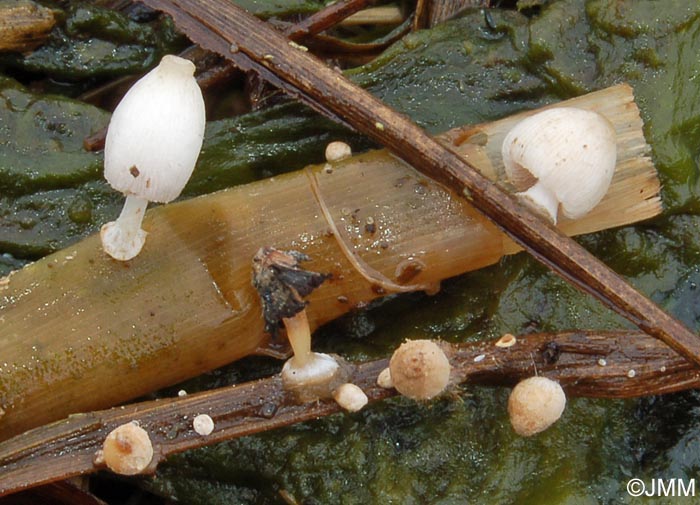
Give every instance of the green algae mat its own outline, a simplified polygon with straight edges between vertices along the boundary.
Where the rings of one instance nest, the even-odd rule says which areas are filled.
[[[678,503],[691,498],[630,496],[627,486],[632,478],[642,479],[650,490],[654,481],[694,483],[700,472],[700,396],[696,391],[627,401],[571,399],[561,420],[548,431],[525,440],[511,431],[506,411],[507,390],[476,388],[465,384],[446,398],[424,405],[397,398],[350,415],[340,415],[177,455],[161,466],[156,476],[138,483],[144,490],[188,504],[277,504],[293,499],[303,504],[399,504],[516,503],[521,504]],[[372,62],[348,72],[351,78],[432,132],[497,118],[623,82],[631,83],[645,123],[645,133],[662,181],[663,215],[650,222],[579,238],[581,243],[694,331],[700,326],[700,216],[700,4],[695,0],[558,0],[524,11],[500,9],[466,11],[459,19],[405,36]],[[164,53],[182,48],[184,41],[169,22],[125,16],[86,3],[70,2],[44,47],[27,55],[0,55],[0,275],[91,234],[120,211],[122,200],[101,178],[101,155],[84,151],[83,138],[108,124],[109,113],[74,98],[101,81],[144,71]],[[495,338],[505,332],[555,331],[573,328],[614,329],[629,324],[553,275],[523,253],[490,268],[443,282],[441,293],[431,297],[420,294],[391,297],[322,328],[315,337],[316,347],[357,361],[387,356],[405,338],[439,338],[452,342]],[[294,103],[282,103],[263,110],[209,122],[203,152],[184,196],[190,197],[320,162],[326,142],[343,137],[358,150],[369,143]],[[271,359],[250,358],[162,393],[213,387],[278,372],[281,364]],[[322,6],[316,1],[242,2],[264,17],[308,13]],[[26,85],[34,75],[48,76],[51,84],[40,90]]]

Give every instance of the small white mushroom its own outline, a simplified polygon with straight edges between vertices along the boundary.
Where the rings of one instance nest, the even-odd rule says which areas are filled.
[[[606,118],[595,112],[569,107],[561,107],[546,110],[533,115],[518,123],[505,137],[502,147],[502,155],[506,174],[518,192],[517,196],[524,202],[556,223],[559,207],[567,218],[576,219],[586,214],[601,201],[609,187],[614,173],[616,161],[616,137],[614,128]]]
[[[214,423],[212,419],[209,415],[205,414],[198,414],[193,420],[193,427],[194,431],[200,435],[205,436],[209,435],[213,432],[214,428]]]
[[[326,160],[329,162],[334,162],[342,160],[347,158],[351,156],[352,152],[351,147],[347,143],[340,141],[335,141],[329,143],[326,148],[325,153]]]
[[[403,395],[416,400],[428,400],[443,392],[446,388],[449,382],[451,367],[448,359],[441,347],[431,340],[407,340],[394,353],[390,361],[390,374],[394,387]]]
[[[333,393],[334,400],[344,409],[350,412],[356,412],[362,409],[368,402],[368,398],[361,388],[354,384],[350,383],[344,383],[337,388]]]
[[[143,472],[151,462],[154,454],[152,444],[148,433],[135,422],[130,422],[119,426],[110,432],[105,439],[100,456],[97,460],[105,463],[108,468],[117,474],[126,475],[135,475]]]
[[[330,398],[337,387],[347,380],[347,369],[331,356],[323,353],[311,352],[305,356],[305,360],[302,365],[297,354],[285,362],[281,372],[283,388],[295,395],[298,401],[303,403],[317,400],[323,398]]]
[[[105,224],[100,233],[104,250],[115,259],[126,261],[138,255],[148,234],[140,227],[149,201],[165,203],[177,198],[187,182],[193,170],[202,145],[205,123],[205,110],[201,91],[193,76],[195,67],[189,60],[166,54],[158,66],[134,84],[114,111],[107,132],[104,154],[104,176],[113,188],[125,194],[126,199],[122,212],[116,221]]]
[[[508,402],[508,410],[512,426],[515,432],[522,436],[531,436],[545,430],[560,418],[566,405],[566,396],[559,383],[545,377],[537,376],[528,378],[518,383],[511,393]]]
[[[338,385],[343,372],[338,361],[330,355],[311,351],[311,333],[305,309],[292,317],[282,319],[294,354],[283,366],[281,374],[284,389],[293,392],[301,402],[313,401],[317,399],[330,397],[333,391]]]

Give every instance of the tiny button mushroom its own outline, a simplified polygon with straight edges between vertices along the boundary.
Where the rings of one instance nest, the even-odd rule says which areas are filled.
[[[325,153],[326,160],[329,162],[334,162],[343,160],[352,156],[352,151],[350,146],[344,142],[340,141],[333,141],[326,146]]]
[[[559,383],[545,377],[537,376],[528,378],[517,384],[509,396],[508,409],[512,426],[515,432],[522,436],[531,436],[545,430],[557,421],[563,413],[566,403],[566,396]]]
[[[430,340],[407,340],[394,353],[390,361],[390,376],[394,387],[403,395],[416,400],[428,400],[443,392],[449,383],[451,368],[449,361],[442,348],[436,343]]]
[[[148,433],[135,422],[130,422],[119,426],[110,432],[104,441],[100,460],[104,462],[109,469],[118,474],[125,475],[134,475],[142,473],[150,464],[153,458],[153,447]]]
[[[344,383],[337,388],[333,393],[333,397],[338,404],[344,409],[350,412],[356,412],[362,409],[368,402],[368,398],[361,388],[354,384],[350,383]]]
[[[303,365],[299,364],[296,354],[285,362],[281,372],[281,376],[284,389],[292,393],[298,401],[303,403],[331,397],[334,390],[348,379],[348,370],[333,357],[327,354],[314,352],[309,352],[304,359]]]
[[[204,436],[210,435],[213,431],[215,426],[213,420],[209,415],[205,414],[199,414],[194,418],[192,423],[194,431],[198,434]]]
[[[126,200],[118,220],[103,225],[100,233],[104,251],[115,259],[126,261],[138,255],[145,242],[146,232],[140,228],[149,201],[165,203],[178,197],[192,173],[202,145],[205,125],[205,110],[201,91],[193,76],[195,67],[189,60],[166,54],[158,66],[134,84],[118,105],[111,118],[105,142],[104,159],[104,176],[113,188],[125,194]]]
[[[616,163],[616,136],[614,128],[606,118],[595,112],[569,107],[560,107],[546,110],[535,114],[518,123],[506,136],[502,145],[502,156],[506,174],[517,191],[516,195],[526,204],[541,212],[555,224],[560,206],[565,217],[576,219],[586,214],[602,200],[611,183]]]

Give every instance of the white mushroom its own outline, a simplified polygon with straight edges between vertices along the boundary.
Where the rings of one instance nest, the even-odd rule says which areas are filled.
[[[333,393],[334,400],[344,409],[350,412],[356,412],[362,409],[368,402],[368,398],[361,388],[354,384],[350,383],[344,383],[337,388]]]
[[[205,414],[199,414],[194,418],[192,423],[194,431],[200,435],[205,436],[210,435],[213,431],[215,426],[213,419],[209,415]]]
[[[326,160],[329,162],[334,162],[343,160],[352,156],[352,151],[350,146],[344,142],[340,141],[333,141],[326,146],[325,153]]]
[[[154,453],[152,444],[148,433],[135,422],[130,422],[119,426],[110,432],[105,439],[99,460],[104,462],[109,469],[118,474],[125,475],[135,475],[141,473],[150,465]]]
[[[193,170],[202,145],[205,123],[205,110],[201,91],[193,76],[195,67],[189,60],[166,54],[158,66],[134,84],[116,108],[110,121],[105,146],[104,175],[111,186],[127,196],[122,212],[116,221],[105,224],[101,230],[102,243],[106,253],[118,260],[129,260],[136,256],[143,246],[147,233],[141,229],[141,223],[149,201],[165,203],[179,196]]]
[[[449,383],[451,368],[448,358],[440,345],[430,340],[407,340],[394,353],[390,361],[390,376],[394,387],[403,395],[416,400],[428,400],[443,392]]]
[[[566,405],[566,396],[559,383],[545,377],[537,376],[528,378],[518,383],[511,393],[508,402],[508,410],[512,426],[515,432],[522,436],[530,436],[544,431],[560,418]]]
[[[283,323],[286,329],[288,338],[293,350],[294,355],[284,363],[281,373],[281,377],[284,389],[293,393],[299,402],[308,402],[331,397],[338,386],[347,380],[347,370],[333,357],[327,354],[311,351],[311,333],[305,309],[291,318],[284,318]]]
[[[549,109],[530,116],[519,123],[507,134],[502,146],[502,155],[506,174],[515,187],[521,200],[556,223],[559,206],[565,216],[572,219],[580,218],[598,204],[609,188],[614,172],[616,161],[616,137],[614,129],[610,122],[600,114],[590,111],[567,107]]]
[[[294,355],[286,361],[282,369],[281,374],[284,389],[294,392],[299,400],[303,402],[330,397],[334,389],[342,382],[339,378],[342,373],[340,365],[336,359],[329,355],[311,351],[311,333],[306,311],[305,309],[291,317],[282,319]]]
[[[334,357],[327,354],[314,352],[310,348],[310,332],[305,312],[294,318],[284,319],[288,337],[294,351],[294,355],[284,363],[281,373],[283,388],[293,393],[300,402],[314,401],[318,399],[331,397],[335,389],[347,379],[347,372]]]

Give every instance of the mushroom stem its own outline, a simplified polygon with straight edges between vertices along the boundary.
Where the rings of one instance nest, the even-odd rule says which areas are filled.
[[[140,228],[149,200],[133,195],[127,195],[123,208],[117,220],[103,225],[100,234],[105,252],[114,258],[123,261],[129,260],[138,255],[144,245],[147,233]]]
[[[141,231],[141,224],[148,204],[148,200],[134,195],[127,195],[121,212],[117,220],[118,225],[127,231],[132,232],[132,230]]]
[[[304,367],[309,363],[311,356],[311,336],[309,324],[305,310],[302,310],[292,317],[282,319],[284,325],[286,329],[287,335],[294,354],[292,358],[295,367]]]
[[[525,191],[517,194],[521,201],[550,220],[553,224],[557,224],[557,218],[559,202],[555,194],[539,181]]]

